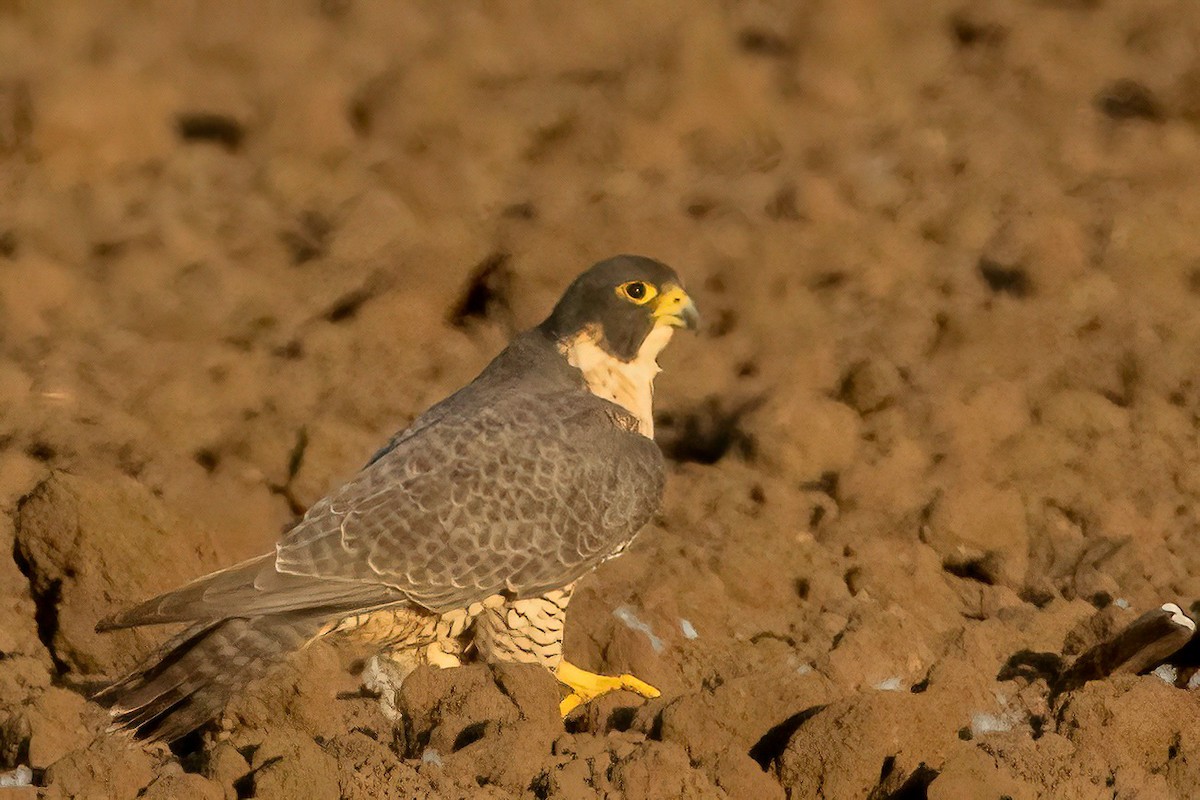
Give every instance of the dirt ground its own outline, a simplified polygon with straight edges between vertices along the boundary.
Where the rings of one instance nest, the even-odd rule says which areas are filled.
[[[1051,697],[1054,666],[1149,607],[1200,600],[1200,6],[1193,0],[806,0],[802,2],[382,3],[348,0],[261,3],[0,1],[0,554],[0,772],[27,765],[38,788],[0,790],[3,797],[153,798],[1165,798],[1200,794],[1200,696],[1150,675],[1111,678]],[[680,270],[707,319],[699,337],[675,339],[657,387],[659,438],[672,463],[665,509],[627,554],[586,579],[572,604],[566,651],[586,668],[632,672],[664,689],[657,701],[611,695],[562,726],[553,679],[535,668],[419,671],[405,685],[396,726],[357,687],[363,652],[318,644],[234,702],[218,726],[167,751],[105,734],[106,713],[86,698],[167,634],[156,630],[99,636],[92,625],[121,606],[266,549],[297,513],[354,472],[389,434],[472,377],[518,328],[537,322],[576,271],[618,251],[654,255]]]

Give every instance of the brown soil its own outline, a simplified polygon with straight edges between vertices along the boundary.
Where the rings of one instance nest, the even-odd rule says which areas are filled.
[[[1200,259],[1200,6],[1193,0],[932,0],[562,4],[316,2],[251,4],[0,0],[0,553],[0,644],[0,771],[28,763],[47,798],[778,797],[1186,798],[1200,785],[1200,696],[1147,676],[1108,679],[1050,698],[1051,654],[1072,654],[1148,607],[1200,599]],[[536,668],[416,673],[400,699],[407,723],[395,728],[356,686],[361,652],[320,644],[232,704],[219,728],[168,751],[109,737],[89,691],[130,664],[166,632],[97,636],[94,621],[130,601],[264,550],[295,514],[354,471],[387,435],[475,374],[514,329],[537,321],[577,269],[623,250],[661,257],[684,273],[708,321],[701,336],[672,345],[658,389],[661,443],[674,460],[665,511],[627,554],[586,579],[572,606],[567,652],[591,669],[632,672],[663,688],[660,700],[606,697],[564,728],[554,713],[557,686]]]

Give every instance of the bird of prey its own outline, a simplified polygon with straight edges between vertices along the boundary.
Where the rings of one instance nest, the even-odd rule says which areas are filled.
[[[97,698],[110,705],[115,727],[151,739],[174,740],[216,717],[230,695],[318,637],[337,633],[365,638],[382,653],[446,667],[465,659],[542,664],[570,689],[560,707],[564,716],[583,702],[620,687],[654,698],[658,690],[631,675],[607,676],[589,673],[562,658],[565,610],[576,582],[606,560],[623,552],[660,506],[666,468],[653,436],[652,399],[658,356],[677,328],[695,329],[698,313],[674,270],[650,258],[624,255],[597,263],[571,283],[545,322],[518,335],[472,382],[425,412],[378,451],[357,475],[314,505],[278,542],[275,551],[203,577],[99,623],[98,631],[171,622],[187,626],[134,672],[103,690]]]

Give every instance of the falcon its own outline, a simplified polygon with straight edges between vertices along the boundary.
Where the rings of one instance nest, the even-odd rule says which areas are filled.
[[[562,657],[566,608],[576,582],[603,562],[623,552],[660,507],[665,477],[664,459],[653,439],[652,397],[658,356],[678,328],[695,329],[698,313],[674,270],[647,257],[623,255],[595,264],[572,282],[545,321],[518,335],[472,382],[420,415],[409,427],[392,437],[351,480],[313,505],[276,545],[275,551],[206,576],[100,622],[98,631],[179,622],[186,627],[139,667],[101,692],[97,699],[109,705],[115,727],[149,739],[174,740],[215,718],[231,695],[319,637],[354,635],[371,643],[386,663],[454,667],[466,659],[541,664],[568,688],[559,710],[565,715],[581,704],[617,688],[656,698],[657,689],[631,675],[609,676],[590,673]]]

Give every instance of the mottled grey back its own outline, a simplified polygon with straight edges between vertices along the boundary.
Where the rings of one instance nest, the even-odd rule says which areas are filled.
[[[380,452],[356,478],[317,504],[279,544],[276,567],[281,572],[330,580],[387,585],[429,610],[441,611],[462,607],[500,592],[529,597],[569,584],[624,548],[659,506],[664,480],[663,458],[655,443],[636,433],[636,421],[626,410],[592,395],[546,337],[535,330],[519,337],[470,385],[430,410]]]

